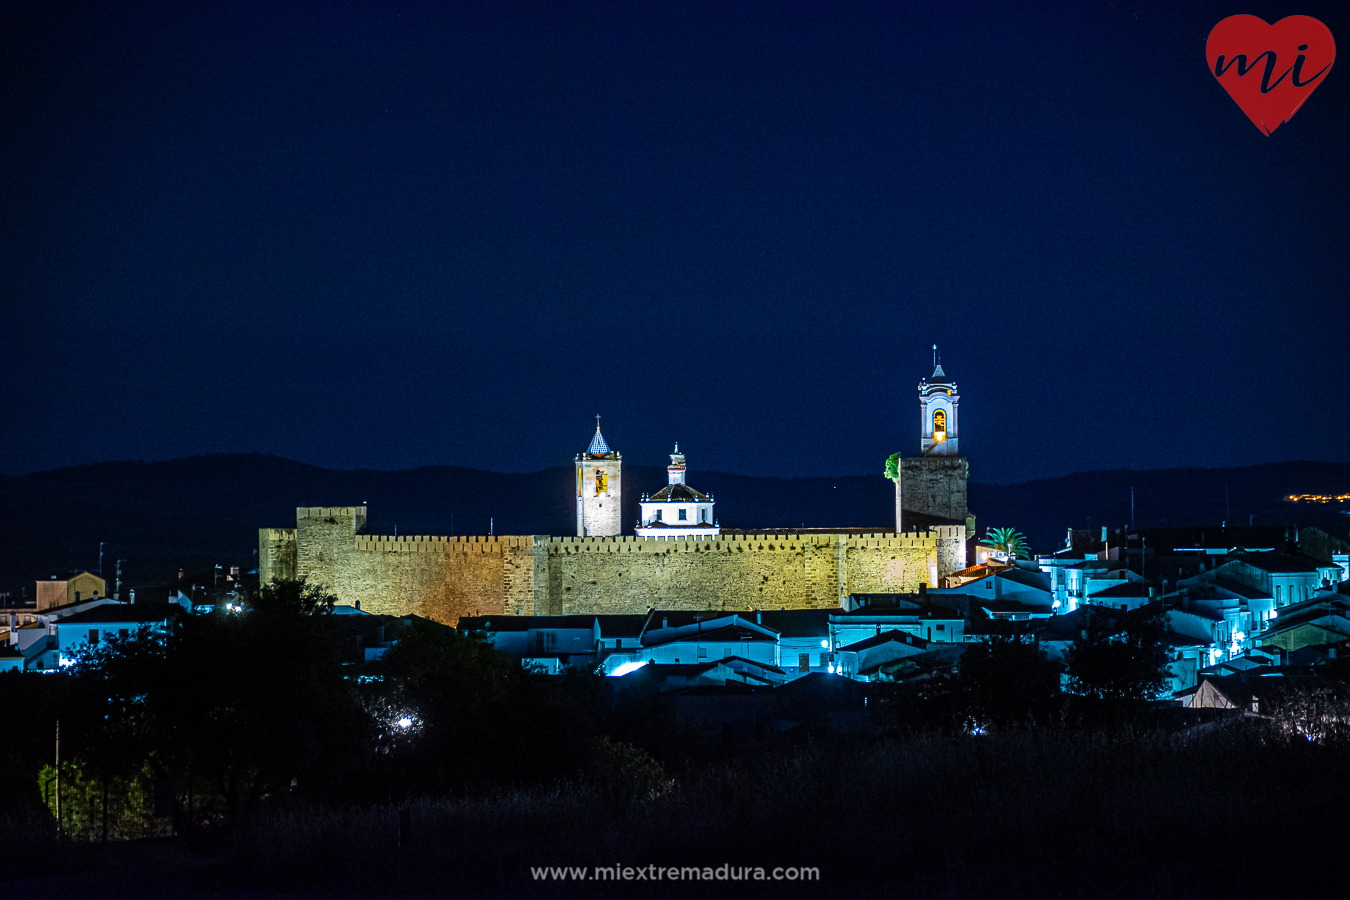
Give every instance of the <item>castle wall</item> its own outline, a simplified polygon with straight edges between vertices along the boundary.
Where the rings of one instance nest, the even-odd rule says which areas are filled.
[[[297,563],[296,528],[265,528],[259,530],[259,576],[260,584],[266,584],[273,580],[286,580],[298,578],[296,568]]]
[[[732,535],[671,540],[643,540],[634,536],[595,538],[532,536],[382,536],[357,534],[357,526],[365,523],[361,508],[298,509],[294,545],[296,574],[333,591],[344,604],[360,601],[363,611],[401,615],[414,614],[453,624],[464,615],[642,613],[650,606],[669,609],[837,608],[843,595],[858,592],[913,592],[920,582],[937,584],[938,538],[935,534]],[[259,542],[284,553],[288,529],[262,529]],[[289,571],[282,562],[272,561],[268,573]]]
[[[452,624],[461,616],[500,613],[505,610],[508,591],[522,590],[518,559],[529,559],[533,538],[506,536],[459,536],[451,537],[358,535],[340,561],[336,571],[335,592],[344,604],[360,600],[362,610],[373,614],[418,615]],[[524,590],[532,596],[532,586],[528,584],[531,567],[526,566]]]

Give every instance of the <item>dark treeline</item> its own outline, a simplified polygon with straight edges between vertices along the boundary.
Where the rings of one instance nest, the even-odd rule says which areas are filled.
[[[1163,709],[1151,704],[1164,660],[1158,616],[1141,612],[1119,629],[1087,627],[1067,657],[1072,696],[1060,692],[1061,670],[1033,644],[1006,638],[969,646],[957,674],[916,685],[868,685],[868,728],[841,736],[822,719],[734,746],[676,721],[654,685],[637,680],[536,674],[470,635],[415,619],[383,659],[361,666],[344,664],[341,617],[328,614],[332,599],[292,581],[261,591],[246,613],[184,616],[167,634],[104,642],[65,674],[5,676],[7,727],[0,772],[6,845],[31,865],[61,871],[107,865],[96,853],[124,838],[154,838],[164,846],[190,847],[194,864],[174,875],[177,888],[284,886],[294,890],[441,891],[467,886],[485,893],[559,895],[564,887],[532,882],[530,865],[819,865],[826,895],[892,885],[918,896],[1157,895],[1217,896],[1247,883],[1247,859],[1213,865],[1230,843],[1223,831],[1260,819],[1264,851],[1296,864],[1304,885],[1325,873],[1334,831],[1327,824],[1350,796],[1344,699],[1262,717]],[[168,870],[155,861],[136,879],[108,875],[99,890],[135,896]],[[56,830],[52,747],[56,719],[62,728],[62,838]],[[400,815],[411,829],[412,843],[400,848]]]

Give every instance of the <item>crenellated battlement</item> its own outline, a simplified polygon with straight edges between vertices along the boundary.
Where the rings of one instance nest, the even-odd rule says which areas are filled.
[[[816,533],[804,534],[785,532],[758,534],[725,534],[713,536],[693,536],[645,538],[634,536],[606,537],[547,537],[549,553],[657,553],[662,554],[687,552],[802,551],[808,548],[825,548],[839,546],[854,548],[909,550],[935,547],[938,535],[931,532],[913,532],[901,534],[891,532],[869,533]]]
[[[927,532],[767,532],[652,538],[634,536],[466,535],[363,535],[367,507],[298,507],[295,529],[259,529],[260,547],[277,576],[290,572],[333,590],[342,602],[360,601],[364,611],[422,615],[452,624],[462,615],[509,614],[639,613],[651,605],[677,609],[836,608],[841,597],[855,592],[913,592],[921,582],[933,584],[944,546],[956,543],[956,527]]]
[[[534,538],[530,536],[460,535],[455,536],[367,535],[355,535],[354,549],[361,551],[384,552],[465,553],[500,553],[512,548],[533,546]]]
[[[296,511],[297,519],[351,517],[359,518],[363,520],[367,519],[367,506],[356,506],[354,507],[297,507]]]

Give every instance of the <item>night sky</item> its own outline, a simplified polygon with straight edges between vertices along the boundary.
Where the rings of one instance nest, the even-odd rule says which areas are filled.
[[[659,466],[678,440],[692,469],[759,475],[879,474],[887,454],[918,452],[917,382],[930,372],[933,343],[960,389],[961,442],[976,481],[1009,482],[1091,469],[1236,466],[1283,459],[1350,459],[1348,58],[1340,60],[1294,118],[1265,137],[1206,71],[1204,36],[1226,15],[1315,15],[1350,49],[1350,6],[1319,2],[814,3],[63,3],[0,3],[0,473],[13,474],[97,461],[259,450],[329,467],[394,469],[442,463],[516,472],[567,464],[587,445],[599,412],[607,440],[631,462]]]

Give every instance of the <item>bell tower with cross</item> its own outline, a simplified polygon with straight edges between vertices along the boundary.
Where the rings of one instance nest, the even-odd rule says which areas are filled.
[[[621,456],[608,446],[600,431],[600,416],[596,415],[596,432],[586,450],[575,459],[576,482],[577,536],[617,536],[621,534]]]

